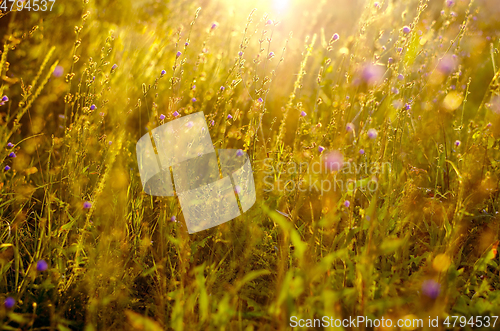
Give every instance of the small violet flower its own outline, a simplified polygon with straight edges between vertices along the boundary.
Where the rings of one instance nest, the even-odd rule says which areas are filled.
[[[48,269],[48,265],[46,261],[42,259],[37,262],[36,270],[40,272],[46,271]]]
[[[15,299],[11,297],[7,297],[4,302],[4,305],[6,309],[12,309],[14,307],[15,303]]]
[[[368,137],[371,139],[375,139],[376,138],[378,134],[376,130],[372,128],[373,129],[369,129],[367,135],[368,133]]]

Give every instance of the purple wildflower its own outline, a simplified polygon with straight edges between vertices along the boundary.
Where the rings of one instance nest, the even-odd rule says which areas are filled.
[[[186,48],[189,44],[189,42],[185,42],[185,43]]]
[[[174,111],[173,115],[174,117],[178,117],[180,115],[178,111]]]
[[[10,158],[16,158],[16,154],[13,152],[12,151],[9,155]]]
[[[378,135],[377,130],[372,128],[373,129],[369,129],[367,135],[368,133],[368,137],[371,139],[375,139],[377,136]]]
[[[180,57],[182,54],[179,50],[176,54],[176,58]]]
[[[8,171],[12,168],[11,167],[7,165],[4,167],[4,171]]]
[[[456,147],[459,147],[461,145],[461,141],[460,140],[456,140],[454,144],[455,144]]]
[[[56,66],[53,72],[53,76],[56,77],[61,77],[63,75],[64,71],[63,67],[59,65],[57,66]]]
[[[210,123],[211,126],[214,126],[215,123],[214,120],[211,120]]]
[[[242,189],[241,188],[239,185],[235,185],[235,191],[238,195],[240,193]]]
[[[453,0],[446,0],[446,4],[448,7],[452,7],[455,3],[455,1]]]
[[[263,102],[263,100],[260,96],[257,101],[261,103]]]
[[[326,149],[322,146],[319,146],[318,149],[319,153],[321,153]]]
[[[365,153],[364,149],[360,149],[359,152],[360,155],[364,155]]]
[[[4,302],[4,305],[6,309],[10,309],[14,307],[15,303],[15,299],[11,297],[7,297]]]
[[[331,41],[335,41],[339,40],[339,35],[338,33],[334,33],[331,39]]]
[[[4,102],[10,101],[9,100],[8,96],[4,95],[1,100]]]
[[[170,221],[172,222],[176,222],[176,216],[171,216]]]
[[[457,61],[453,56],[447,55],[440,60],[440,61],[438,65],[438,70],[445,74],[449,74],[454,71],[457,65]]]
[[[240,149],[238,149],[236,155],[239,156],[243,156],[244,154],[244,152]]]
[[[213,22],[211,26],[212,31],[213,30],[217,28],[218,27],[218,23],[217,22]]]
[[[270,19],[265,23],[268,25],[272,25],[273,23],[274,22]]]
[[[95,110],[96,107],[93,103],[90,107],[90,110]]]
[[[440,284],[433,280],[427,280],[422,283],[422,291],[424,295],[432,299],[436,299],[440,293],[441,289],[441,288]]]
[[[117,69],[118,65],[116,64],[114,64],[111,69],[113,70]]]
[[[42,259],[37,262],[36,270],[40,272],[46,271],[48,269],[48,265],[46,261]]]
[[[304,111],[301,111],[301,116],[304,117],[308,114]]]
[[[160,120],[164,120],[166,116],[164,114],[160,114],[159,118]]]
[[[15,145],[10,142],[8,142],[7,147],[10,148],[15,147],[13,146]]]
[[[225,87],[223,86],[222,87],[221,85],[220,90],[222,93],[225,89]]]
[[[362,73],[362,77],[363,81],[370,85],[379,83],[382,79],[384,74],[384,70],[382,66],[370,64],[368,64],[363,68]]]
[[[350,206],[350,201],[349,200],[345,200],[344,202],[344,206],[347,208],[351,207]]]
[[[166,73],[166,71],[164,70],[161,71],[161,76],[165,75]]]
[[[91,202],[87,201],[86,200],[83,204],[83,208],[86,209],[90,209],[92,205]]]
[[[243,54],[243,53],[241,50],[238,54],[241,58]]]
[[[193,97],[191,100],[192,102],[196,102],[197,100],[197,99]]]
[[[400,74],[397,76],[398,80],[403,80],[404,78],[405,77],[401,74]]]
[[[411,28],[408,26],[404,26],[402,30],[405,34],[407,34],[411,32]]]
[[[349,132],[353,131],[354,129],[355,128],[353,123],[348,123],[346,126],[346,131]]]
[[[334,171],[338,171],[343,167],[344,163],[344,158],[343,154],[339,151],[335,150],[330,152],[325,155],[324,156],[323,161],[325,165],[326,169],[327,169],[332,172]]]
[[[274,57],[275,53],[274,52],[270,52],[268,55],[268,57],[269,59]]]
[[[391,64],[394,62],[394,59],[391,57],[388,58],[388,63]]]
[[[227,117],[227,119],[232,119],[233,118],[231,114],[228,114]]]

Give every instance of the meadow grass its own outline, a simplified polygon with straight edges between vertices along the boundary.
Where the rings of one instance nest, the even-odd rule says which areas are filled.
[[[425,330],[472,330],[480,327],[468,325],[428,327],[427,318],[454,316],[488,316],[500,313],[500,289],[497,251],[499,230],[500,84],[498,17],[500,5],[490,0],[405,1],[293,1],[279,14],[265,2],[243,3],[216,1],[86,1],[55,2],[52,12],[10,10],[1,17],[0,97],[4,96],[0,110],[0,320],[2,330],[290,330],[290,318],[354,317],[426,320]],[[140,181],[135,145],[139,138],[164,122],[199,111],[204,112],[215,148],[239,148],[250,154],[258,200],[250,210],[234,220],[189,236],[177,198],[145,195]]]

